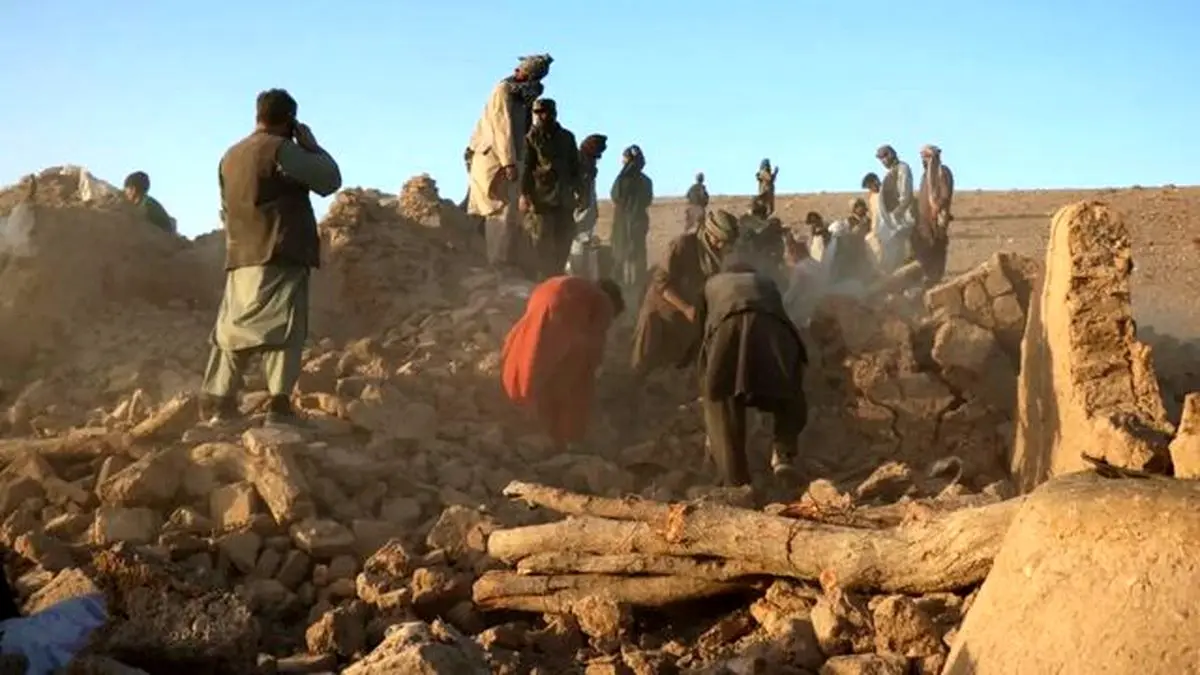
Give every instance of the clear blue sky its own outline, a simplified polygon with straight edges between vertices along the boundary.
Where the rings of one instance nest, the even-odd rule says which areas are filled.
[[[157,195],[190,235],[218,225],[217,163],[224,150],[252,128],[254,96],[264,88],[285,87],[299,100],[301,118],[340,162],[346,183],[395,191],[413,173],[432,173],[447,198],[460,199],[466,182],[460,156],[490,88],[526,53],[549,51],[555,58],[546,93],[558,100],[562,121],[580,137],[598,131],[610,136],[610,152],[600,168],[605,192],[623,146],[640,143],[660,194],[682,194],[696,170],[705,170],[713,193],[749,193],[758,161],[767,156],[781,166],[780,191],[856,190],[863,172],[877,168],[872,151],[886,141],[915,163],[920,144],[937,142],[965,188],[1096,186],[1198,182],[1196,125],[1200,107],[1200,49],[1194,41],[1200,6],[1182,0],[1086,2],[855,2],[674,0],[553,3],[548,11],[527,3],[477,0],[334,2],[113,0],[0,1],[0,185],[47,166],[74,162],[117,184],[130,170],[147,170]]]

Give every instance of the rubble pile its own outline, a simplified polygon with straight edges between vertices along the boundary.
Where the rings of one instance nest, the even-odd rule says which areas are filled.
[[[240,401],[247,418],[233,426],[199,425],[195,392],[219,288],[191,284],[158,267],[153,255],[219,279],[220,236],[182,242],[129,222],[122,208],[39,204],[38,251],[74,245],[111,254],[100,263],[77,256],[79,279],[56,273],[45,253],[0,265],[0,279],[24,280],[22,296],[0,289],[7,311],[32,317],[24,371],[13,367],[0,449],[0,544],[13,552],[8,571],[28,612],[91,588],[105,592],[113,618],[79,663],[120,663],[149,672],[712,673],[939,673],[960,623],[1026,503],[1009,478],[1014,435],[1028,426],[1027,410],[1016,405],[1020,383],[1052,371],[1045,361],[1029,361],[1030,327],[1053,324],[1035,262],[1004,253],[916,298],[831,299],[820,309],[810,330],[809,426],[801,440],[802,491],[775,490],[765,508],[753,491],[712,488],[691,372],[666,372],[637,384],[626,370],[631,316],[613,330],[589,439],[567,453],[556,453],[534,423],[504,400],[497,377],[504,336],[523,308],[531,286],[489,272],[461,217],[443,209],[431,180],[418,176],[396,197],[372,190],[343,190],[320,225],[325,264],[313,281],[313,332],[294,400],[309,422],[300,429],[259,427],[266,392],[253,377]],[[1200,399],[1189,400],[1171,458],[1200,457]],[[1096,322],[1077,321],[1050,337],[1052,351],[1087,342]],[[1103,258],[1047,257],[1047,278],[1078,278],[1071,265]],[[754,447],[766,447],[766,428],[758,428]],[[41,302],[44,319],[23,301]]]
[[[33,217],[28,251],[0,250],[0,323],[6,328],[0,335],[0,389],[11,412],[0,428],[12,434],[59,431],[84,422],[90,410],[136,388],[167,398],[185,387],[186,375],[158,377],[159,372],[190,373],[201,358],[205,328],[198,317],[216,307],[220,289],[203,283],[204,271],[186,241],[141,224],[125,202],[95,187],[102,184],[80,170],[48,169],[35,178],[0,192],[0,219],[23,203]],[[40,424],[29,422],[47,411],[53,413]]]
[[[404,183],[399,194],[400,213],[411,220],[420,222],[435,217],[439,219],[442,217],[443,207],[447,205],[454,206],[449,202],[441,199],[436,182],[430,175],[422,173],[411,178]]]

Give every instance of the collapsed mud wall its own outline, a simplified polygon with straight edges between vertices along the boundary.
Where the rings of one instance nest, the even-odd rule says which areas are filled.
[[[1017,406],[1021,410],[1009,467],[1021,490],[1027,491],[1049,477],[1086,468],[1085,456],[1127,469],[1166,472],[1169,465],[1168,445],[1173,429],[1164,408],[1149,348],[1138,340],[1130,306],[1131,241],[1124,219],[1101,202],[1082,202],[1059,209],[1052,221],[1041,292],[1035,295],[1022,342],[1022,357]]]
[[[1003,461],[1011,440],[1014,409],[1012,403],[1016,374],[1015,337],[1023,330],[1034,265],[1031,260],[999,253],[974,270],[926,292],[923,306],[896,297],[890,305],[873,306],[848,299],[832,299],[822,307],[812,325],[813,340],[819,347],[820,376],[811,384],[815,407],[808,446],[839,449],[821,458],[833,469],[855,473],[868,472],[881,465],[901,462],[909,472],[920,472],[949,457],[959,458],[964,482],[978,488],[1006,477]]]

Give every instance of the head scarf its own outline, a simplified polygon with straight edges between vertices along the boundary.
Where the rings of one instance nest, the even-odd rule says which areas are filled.
[[[860,198],[852,198],[849,202],[849,207],[852,214],[857,209],[861,208],[865,210],[867,207],[867,203],[864,199]]]
[[[535,113],[544,110],[552,114],[557,114],[556,100],[549,98],[538,98],[533,104],[532,108]]]
[[[586,137],[580,145],[581,153],[590,157],[597,157],[607,149],[607,136],[600,134],[593,134]]]
[[[698,183],[703,183],[705,179],[705,176],[703,172],[698,172],[695,177],[695,181]]]
[[[705,277],[710,277],[720,271],[722,255],[711,245],[710,237],[722,242],[727,246],[735,241],[738,236],[738,218],[723,209],[709,213],[704,227],[696,233],[700,246],[700,268]]]
[[[896,157],[896,152],[892,146],[886,144],[880,146],[875,153],[876,158],[881,160],[888,157]]]
[[[516,70],[524,75],[530,80],[539,81],[548,75],[550,67],[554,60],[547,52],[543,54],[530,55],[519,58],[519,63]]]
[[[639,172],[645,167],[646,161],[645,157],[640,147],[636,144],[628,147],[623,151],[622,156],[628,159],[621,171],[622,174]]]
[[[931,157],[937,155],[939,155],[941,151],[939,147],[931,144],[925,144],[920,150],[920,155],[924,157],[926,156]]]

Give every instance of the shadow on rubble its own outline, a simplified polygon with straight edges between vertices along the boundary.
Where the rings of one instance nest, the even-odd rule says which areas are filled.
[[[1155,370],[1168,417],[1173,424],[1178,425],[1181,418],[1184,399],[1189,392],[1200,391],[1200,339],[1184,339],[1158,332],[1151,326],[1139,327],[1137,331],[1137,338],[1151,347]]]

